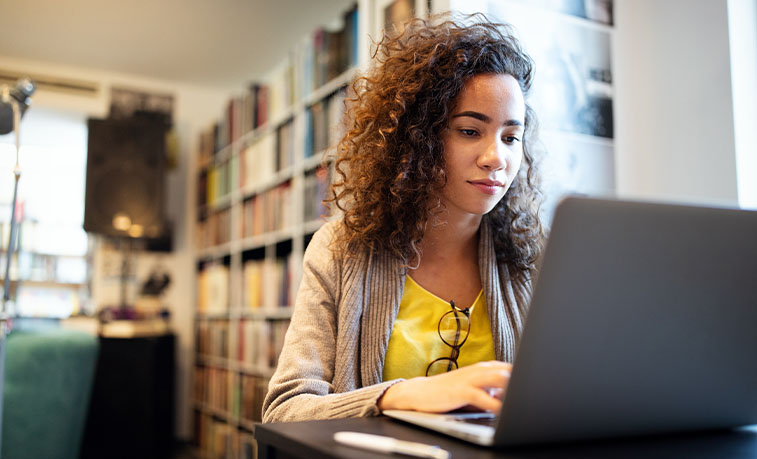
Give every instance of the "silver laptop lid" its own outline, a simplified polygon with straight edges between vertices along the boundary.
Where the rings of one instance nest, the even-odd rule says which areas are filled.
[[[523,334],[495,436],[495,445],[580,439],[725,427],[757,423],[757,212],[737,210],[568,197],[558,206]]]

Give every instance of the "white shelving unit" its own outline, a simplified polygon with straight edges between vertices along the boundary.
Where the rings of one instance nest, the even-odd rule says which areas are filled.
[[[258,411],[267,382],[274,372],[275,359],[268,353],[264,363],[238,359],[239,350],[250,351],[258,339],[275,341],[283,336],[282,330],[292,315],[292,304],[281,304],[276,288],[271,288],[276,282],[273,267],[278,259],[288,257],[289,297],[293,302],[302,272],[302,257],[309,238],[326,220],[306,218],[306,200],[315,198],[307,190],[307,178],[321,167],[331,167],[322,163],[326,149],[310,155],[306,148],[309,126],[308,110],[314,105],[328,100],[333,95],[350,84],[355,77],[357,66],[353,59],[352,66],[324,84],[305,95],[252,131],[241,134],[234,141],[220,149],[198,166],[197,176],[236,160],[233,173],[242,173],[242,161],[248,147],[277,134],[277,130],[292,122],[294,153],[291,163],[257,180],[242,184],[235,178],[229,192],[198,207],[198,221],[226,211],[229,235],[221,238],[224,242],[196,248],[195,257],[199,286],[202,270],[208,265],[222,265],[228,268],[228,291],[220,297],[228,297],[228,304],[195,310],[196,339],[194,404],[196,439],[201,457],[246,457],[242,450],[254,447],[252,431],[261,414],[256,411],[250,418],[250,390],[255,391],[254,410]],[[283,184],[289,185],[286,226],[252,235],[242,229],[245,218],[245,203]],[[254,309],[245,303],[245,262],[250,259],[262,261],[262,304]],[[362,59],[367,59],[366,39],[363,0],[358,5],[357,30],[359,39],[354,42]],[[268,333],[264,324],[271,324]],[[303,69],[295,69],[297,76]]]

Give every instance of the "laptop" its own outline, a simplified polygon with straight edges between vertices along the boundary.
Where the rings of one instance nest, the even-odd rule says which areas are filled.
[[[432,414],[403,411],[384,411],[385,415],[487,446],[506,446],[736,427],[757,423],[757,211],[574,197],[564,199],[557,207],[525,325],[500,414],[487,426],[461,422],[456,414]]]

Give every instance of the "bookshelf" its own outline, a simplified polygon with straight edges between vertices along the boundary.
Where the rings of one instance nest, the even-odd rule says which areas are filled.
[[[319,201],[329,182],[330,167],[321,165],[323,152],[336,141],[343,89],[355,76],[357,67],[368,61],[368,27],[376,34],[387,20],[387,7],[398,0],[360,0],[356,17],[343,20],[339,29],[320,29],[308,35],[264,84],[250,85],[243,94],[232,97],[218,124],[202,134],[197,171],[197,285],[195,395],[195,435],[204,457],[254,457],[253,423],[259,419],[261,406],[292,311],[292,302],[301,274],[301,259],[310,237],[324,222]],[[570,54],[592,56],[593,61],[581,68],[582,81],[561,81],[561,74],[542,79],[547,83],[536,83],[530,99],[544,125],[542,133],[549,152],[547,160],[553,164],[546,191],[554,201],[568,189],[597,195],[613,188],[614,139],[611,131],[612,113],[593,109],[612,106],[610,42],[613,32],[612,17],[580,17],[559,7],[534,6],[520,0],[469,2],[460,0],[411,1],[417,15],[448,10],[466,13],[481,11],[517,26],[526,49],[545,67],[557,68],[561,65],[539,39],[544,23],[550,23],[573,39],[555,44]],[[588,90],[595,102],[564,111],[540,85],[549,85],[571,91],[575,85]],[[340,30],[352,30],[357,39],[335,51],[329,47]]]
[[[320,28],[310,33],[262,83],[253,84],[230,99],[218,122],[200,134],[196,173],[196,193],[195,258],[197,285],[195,317],[195,354],[193,404],[195,438],[201,457],[255,457],[253,423],[259,421],[269,378],[273,373],[292,312],[292,304],[301,275],[301,259],[311,236],[327,219],[327,210],[321,203],[330,182],[332,165],[323,163],[324,153],[341,137],[344,100],[347,85],[354,79],[358,65],[359,30],[363,6],[356,5],[345,12],[337,26]]]

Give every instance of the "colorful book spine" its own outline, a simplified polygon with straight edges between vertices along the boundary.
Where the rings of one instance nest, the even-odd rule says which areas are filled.
[[[212,263],[204,267],[198,274],[197,312],[207,314],[215,314],[227,312],[229,308],[229,270],[228,266],[218,263]]]

